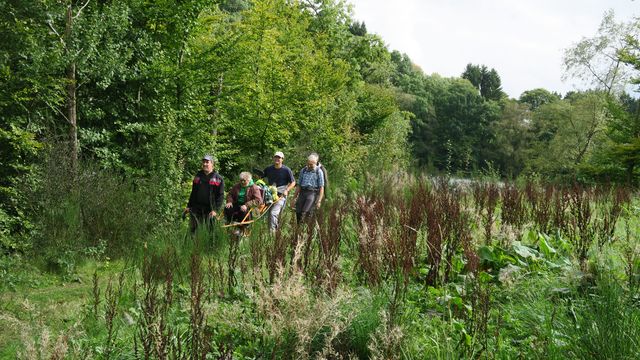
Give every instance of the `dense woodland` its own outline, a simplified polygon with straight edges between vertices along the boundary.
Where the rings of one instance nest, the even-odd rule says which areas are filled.
[[[73,169],[86,166],[128,179],[148,179],[159,185],[155,207],[167,212],[181,200],[185,182],[197,166],[200,153],[213,152],[218,159],[218,170],[227,177],[266,163],[276,148],[290,155],[287,162],[296,168],[308,151],[317,151],[339,179],[349,179],[362,173],[404,169],[469,176],[483,173],[510,179],[527,174],[562,180],[637,182],[640,124],[638,100],[627,93],[638,76],[638,22],[617,23],[612,13],[606,14],[598,31],[565,51],[566,77],[579,78],[592,84],[592,90],[559,94],[547,89],[531,89],[512,100],[502,91],[499,73],[485,65],[469,64],[458,79],[426,74],[405,55],[388,49],[379,36],[367,32],[365,23],[354,21],[347,4],[337,1],[140,1],[126,1],[3,1],[0,118],[2,155],[0,217],[4,230],[22,232],[27,217],[26,198],[47,172],[43,161],[56,149],[56,163],[63,162]]]
[[[634,192],[640,178],[640,101],[636,92],[640,79],[640,18],[620,23],[612,12],[604,14],[600,27],[564,51],[564,76],[588,85],[588,89],[561,94],[551,89],[529,89],[513,99],[502,91],[500,73],[489,64],[467,64],[458,77],[446,78],[416,66],[406,54],[388,48],[380,37],[355,20],[348,3],[336,0],[184,0],[178,1],[110,0],[0,0],[0,195],[0,291],[28,289],[48,282],[33,274],[61,274],[64,283],[93,272],[93,297],[83,306],[82,334],[66,328],[59,333],[82,340],[67,346],[99,357],[160,358],[174,350],[174,357],[255,358],[294,358],[298,357],[419,358],[427,352],[434,357],[599,357],[611,342],[583,332],[593,320],[622,317],[621,323],[600,325],[620,330],[619,346],[633,359],[636,333],[624,332],[640,323],[640,313],[619,299],[637,299],[640,251],[633,229],[638,229],[638,208]],[[231,185],[240,172],[269,165],[273,151],[284,151],[288,165],[297,170],[313,150],[330,171],[329,204],[306,239],[309,252],[299,253],[302,233],[293,224],[272,240],[258,230],[238,249],[222,234],[222,244],[181,244],[186,228],[178,219],[203,153],[214,153],[217,169]],[[184,330],[185,338],[169,333],[152,334],[143,326],[113,334],[113,320],[125,316],[122,303],[137,309],[136,325],[146,321]],[[616,270],[629,286],[601,278],[600,255],[616,252]],[[472,188],[456,189],[423,175],[481,179]],[[622,312],[608,314],[589,300],[595,292]],[[153,352],[151,347],[169,339],[188,348]],[[208,319],[243,318],[238,324],[209,323],[193,309],[208,312]],[[0,309],[0,321],[20,313],[16,304]],[[138,288],[163,305],[156,309],[139,298]],[[548,307],[553,300],[569,309],[557,314]],[[304,316],[319,311],[328,316],[317,321]],[[26,334],[42,346],[43,334]],[[0,344],[14,344],[0,331]],[[282,319],[294,319],[272,333]],[[319,355],[324,346],[336,352]],[[161,275],[153,267],[171,269]],[[597,290],[584,292],[585,282]],[[89,260],[96,268],[81,268]],[[270,313],[277,307],[286,315]]]

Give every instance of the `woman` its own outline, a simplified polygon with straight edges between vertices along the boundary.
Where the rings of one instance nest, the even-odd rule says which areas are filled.
[[[227,223],[234,221],[240,222],[244,220],[250,209],[263,203],[261,191],[258,186],[254,185],[251,173],[247,172],[242,172],[240,175],[240,182],[234,185],[228,194],[224,212]],[[246,220],[250,219],[248,216]]]

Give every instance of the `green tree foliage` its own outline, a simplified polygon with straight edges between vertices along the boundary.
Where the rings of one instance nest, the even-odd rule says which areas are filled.
[[[525,168],[528,157],[528,152],[533,140],[531,112],[526,104],[507,99],[503,99],[501,106],[502,110],[499,119],[492,124],[491,132],[495,134],[496,166],[502,173],[509,177],[515,177],[522,173]]]
[[[531,111],[534,111],[541,106],[552,102],[559,101],[561,98],[559,94],[550,92],[548,90],[540,88],[536,88],[538,89],[528,90],[523,92],[519,98],[519,102],[524,104],[528,104]]]
[[[364,160],[373,153],[388,153],[399,162],[405,162],[408,115],[399,111],[390,82],[394,73],[390,53],[379,36],[367,33],[364,23],[354,23],[345,4],[337,1],[288,2],[283,0],[150,2],[138,0],[92,2],[2,1],[4,11],[0,18],[3,37],[0,70],[2,89],[0,96],[0,141],[3,146],[1,179],[3,219],[21,215],[20,192],[15,180],[33,169],[39,149],[56,142],[73,143],[69,157],[75,159],[76,149],[82,161],[90,161],[122,178],[152,178],[160,190],[154,195],[156,207],[168,217],[183,199],[184,183],[198,166],[198,158],[205,152],[214,152],[219,159],[218,167],[226,177],[268,162],[274,150],[286,150],[291,166],[302,165],[308,152],[317,150],[336,175],[372,169]],[[377,166],[389,168],[382,160]]]
[[[0,150],[0,212],[1,226],[14,232],[23,232],[29,225],[23,207],[25,199],[21,187],[31,172],[43,146],[41,140],[37,135],[45,133],[46,129],[53,125],[52,118],[59,105],[63,102],[62,90],[63,84],[60,79],[52,76],[48,69],[59,61],[58,47],[52,43],[48,48],[41,45],[52,38],[46,28],[47,14],[42,3],[34,1],[26,3],[11,1],[0,1],[0,6],[3,10],[0,14],[0,33],[2,37],[0,44]]]
[[[589,162],[580,169],[586,176],[635,182],[637,161],[640,156],[638,144],[637,117],[633,103],[637,101],[626,94],[625,89],[638,78],[638,39],[640,35],[640,19],[636,18],[625,23],[616,22],[613,11],[605,15],[595,36],[583,39],[565,52],[565,78],[577,78],[594,85],[600,91],[599,109],[593,109],[592,113],[600,113],[603,118],[602,128],[606,136],[595,142],[594,153]],[[594,132],[586,131],[587,136]]]
[[[491,153],[493,147],[494,135],[490,129],[491,124],[499,117],[499,106],[494,102],[486,101],[468,81],[460,79],[445,79],[435,76],[427,79],[428,89],[432,90],[430,101],[424,99],[415,101],[416,113],[425,116],[421,118],[415,117],[411,139],[416,145],[415,149],[419,162],[425,165],[433,165],[437,169],[451,171],[470,171],[483,168],[493,161]]]
[[[482,97],[488,100],[499,100],[507,95],[502,90],[500,77],[495,69],[490,69],[485,65],[475,65],[468,63],[461,77],[470,81],[473,86],[477,89]]]
[[[637,39],[640,34],[639,18],[625,23],[616,22],[614,11],[608,11],[604,16],[596,34],[592,37],[586,37],[570,48],[565,50],[564,59],[564,79],[572,78],[581,80],[592,85],[608,94],[622,92],[631,79],[631,68],[619,54],[625,54],[633,50],[633,41],[629,42],[630,39]]]
[[[587,165],[590,161],[599,144],[604,140],[608,115],[606,108],[606,97],[600,92],[576,93],[571,99],[553,102],[540,106],[533,114],[532,128],[534,139],[531,150],[531,160],[529,164],[530,171],[544,174],[575,179],[579,168]]]

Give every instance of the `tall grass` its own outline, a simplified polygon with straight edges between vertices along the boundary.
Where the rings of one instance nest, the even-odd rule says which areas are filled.
[[[570,353],[581,359],[638,359],[640,344],[640,308],[635,298],[636,294],[625,289],[620,281],[609,274],[604,273],[597,278],[595,286],[584,294],[583,303],[577,314],[576,326],[571,329],[570,336],[573,345]]]
[[[633,228],[621,234],[621,221],[629,227],[629,197],[612,189],[605,191],[582,187],[562,188],[530,183],[525,186],[482,184],[469,188],[453,185],[446,179],[433,180],[408,176],[375,179],[371,186],[335,195],[309,223],[297,226],[291,212],[285,212],[281,229],[273,235],[260,221],[254,224],[248,237],[232,236],[218,224],[191,235],[185,223],[139,223],[125,219],[100,219],[101,214],[87,212],[79,188],[68,194],[49,193],[64,204],[42,220],[57,234],[40,240],[55,255],[54,245],[103,260],[110,256],[126,253],[126,280],[100,280],[100,270],[94,270],[93,286],[87,287],[86,333],[97,340],[85,342],[80,349],[98,358],[272,358],[276,359],[349,358],[410,359],[611,357],[616,349],[631,359],[638,334],[637,280],[638,258]],[[612,274],[612,270],[586,266],[604,247],[626,251],[612,254],[625,262],[614,278],[589,274]],[[113,206],[144,193],[115,178],[111,189],[101,188]],[[534,236],[499,242],[494,238],[508,227]],[[119,222],[130,230],[107,233],[108,221]],[[105,247],[102,251],[90,240],[97,236]],[[555,251],[564,243],[571,251]],[[79,246],[72,246],[71,233]]]
[[[50,268],[67,273],[73,273],[77,261],[87,256],[121,256],[142,245],[142,241],[154,228],[159,223],[153,193],[160,190],[152,181],[126,179],[107,170],[97,169],[89,163],[84,163],[78,168],[75,176],[65,156],[57,153],[54,148],[45,159],[38,172],[38,179],[29,199],[31,205],[30,216],[34,219],[33,250],[37,257],[45,260],[45,264]]]

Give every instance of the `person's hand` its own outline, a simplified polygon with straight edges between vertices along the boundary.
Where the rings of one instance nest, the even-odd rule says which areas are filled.
[[[320,209],[321,205],[321,201],[320,200],[316,202],[316,209]]]
[[[285,189],[283,192],[283,196],[286,197],[288,196],[289,191]]]
[[[247,211],[247,207],[246,205],[242,205],[240,208],[240,209],[242,212],[246,212]]]
[[[227,208],[231,208],[232,207],[232,203],[231,202],[227,202],[229,203],[226,203],[225,207]]]
[[[211,211],[209,214],[209,218],[215,218],[217,215],[218,214],[214,211]]]

